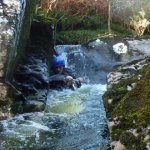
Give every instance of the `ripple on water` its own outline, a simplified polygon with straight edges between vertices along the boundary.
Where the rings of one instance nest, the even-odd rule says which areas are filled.
[[[107,127],[105,111],[103,105],[101,97],[103,92],[105,91],[105,85],[84,85],[75,91],[68,90],[60,91],[50,91],[48,97],[47,106],[45,111],[37,113],[29,113],[17,116],[9,120],[1,121],[1,123],[4,129],[0,134],[1,138],[0,139],[1,146],[0,147],[2,150],[12,149],[17,149],[18,147],[28,149],[42,149],[42,148],[54,150],[83,150],[81,149],[98,150],[104,147],[108,144],[107,133]]]

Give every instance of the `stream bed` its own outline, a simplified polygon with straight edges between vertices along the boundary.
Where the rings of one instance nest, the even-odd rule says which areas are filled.
[[[99,150],[107,147],[109,143],[107,135],[107,125],[106,116],[102,100],[102,95],[106,89],[106,85],[97,84],[93,85],[84,85],[80,88],[74,91],[70,90],[64,90],[59,92],[51,89],[48,93],[47,105],[43,112],[27,113],[20,115],[16,116],[13,118],[6,120],[0,122],[1,129],[0,134],[0,144],[1,142],[0,150],[6,150],[35,149],[42,150],[40,149],[49,150]]]

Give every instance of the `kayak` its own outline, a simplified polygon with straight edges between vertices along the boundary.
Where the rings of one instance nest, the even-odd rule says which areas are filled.
[[[54,75],[50,76],[49,81],[50,82],[57,81],[61,81],[66,82],[66,78],[65,75],[55,74],[57,75]]]

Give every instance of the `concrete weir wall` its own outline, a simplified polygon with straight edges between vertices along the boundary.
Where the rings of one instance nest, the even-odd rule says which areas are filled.
[[[21,57],[24,53],[25,48],[28,37],[30,31],[30,27],[32,19],[32,16],[34,12],[35,2],[35,0],[29,1],[31,0],[0,0],[0,120],[6,118],[11,115],[10,114],[11,97],[8,96],[10,89],[12,89],[11,80],[12,80],[13,70],[15,66]]]

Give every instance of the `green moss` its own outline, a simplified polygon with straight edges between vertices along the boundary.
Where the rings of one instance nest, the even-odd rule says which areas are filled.
[[[146,144],[143,140],[143,137],[140,135],[136,137],[137,136],[134,136],[132,132],[126,131],[122,128],[124,127],[120,128],[117,128],[112,130],[111,135],[112,140],[118,141],[118,140],[124,145],[125,145],[126,148],[130,150],[132,149],[133,150],[144,150],[146,146]]]
[[[121,143],[125,145],[125,147],[129,150],[144,150],[145,148],[145,143],[143,143],[139,137],[135,137],[132,133],[128,132],[124,132],[120,135],[120,139],[119,137]]]
[[[150,70],[150,65],[147,65],[140,70],[139,73],[142,74],[142,77],[139,81],[136,75],[131,76],[131,78],[125,79],[123,79],[116,85],[111,89],[105,93],[106,99],[107,100],[110,98],[114,99],[115,102],[116,103],[108,107],[110,109],[107,114],[109,118],[117,118],[117,124],[111,128],[111,136],[112,140],[120,140],[122,144],[124,144],[125,145],[127,149],[137,150],[141,149],[145,149],[146,143],[148,141],[144,141],[143,132],[142,128],[149,126],[150,122]],[[132,83],[136,83],[135,87],[130,91],[125,92],[125,89],[127,85],[132,84]],[[139,135],[136,138],[132,133],[126,132],[131,129],[137,129]],[[120,94],[120,99],[116,99],[117,95],[117,92],[119,96]]]
[[[129,113],[129,115],[128,115],[130,120],[135,120],[136,122],[136,124],[137,122],[140,127],[141,125],[144,126],[150,124],[150,116],[149,118],[150,114],[150,104],[146,104],[145,106],[141,107],[141,109],[137,109],[137,111]]]
[[[136,75],[133,75],[129,78],[123,79],[119,82],[117,84],[113,85],[113,87],[107,91],[105,93],[103,96],[104,105],[107,111],[107,115],[108,117],[112,116],[113,113],[114,115],[113,109],[114,111],[116,107],[117,107],[117,110],[120,106],[119,104],[121,100],[124,101],[122,100],[128,92],[127,87],[127,86],[133,84],[131,83],[135,83],[139,80],[138,79]],[[108,104],[108,99],[112,99],[113,100],[111,104]]]
[[[119,112],[129,113],[137,111],[141,109],[143,109],[143,111],[145,107],[149,107],[150,103],[150,87],[149,89],[150,81],[150,67],[148,67],[146,72],[142,79],[138,82],[134,89],[128,93],[127,94],[120,102],[121,103],[117,105],[119,106],[115,109],[116,113]]]
[[[113,129],[110,135],[112,140],[117,141],[118,140],[120,136],[123,131],[124,130],[118,128],[114,130]]]
[[[140,73],[143,74],[144,74],[149,70],[150,66],[150,65],[145,65],[141,70],[140,68]]]

